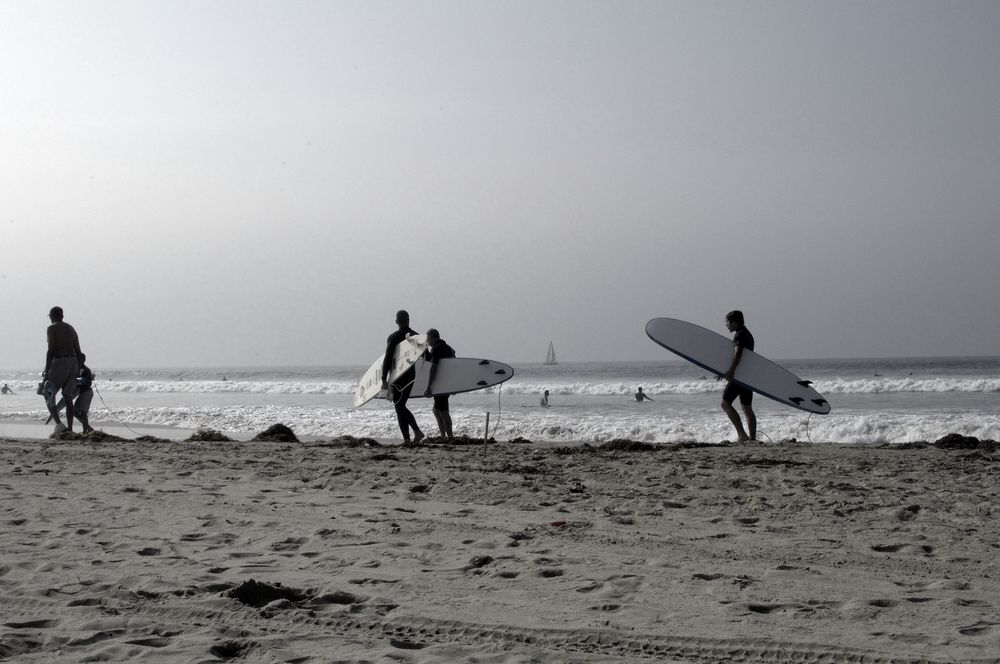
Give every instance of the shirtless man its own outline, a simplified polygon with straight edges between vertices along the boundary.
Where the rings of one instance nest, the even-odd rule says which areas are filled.
[[[63,321],[64,313],[61,307],[55,306],[48,312],[51,323],[47,330],[47,350],[43,381],[52,383],[52,392],[46,404],[56,423],[55,432],[72,431],[74,415],[74,407],[73,400],[76,394],[76,379],[79,374],[79,358],[81,353],[78,335],[73,327]],[[61,391],[65,402],[67,424],[63,425],[56,407],[56,394]]]

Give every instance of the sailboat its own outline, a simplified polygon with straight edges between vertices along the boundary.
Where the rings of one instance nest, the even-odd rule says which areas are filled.
[[[558,364],[555,352],[553,343],[550,341],[545,361],[544,362],[545,365],[554,365]]]

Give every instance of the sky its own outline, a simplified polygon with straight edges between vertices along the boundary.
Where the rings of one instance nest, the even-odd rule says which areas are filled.
[[[746,2],[609,0],[108,1],[9,0],[0,7],[0,369],[43,369],[48,308],[62,305],[93,367],[140,367],[369,365],[382,351],[397,309],[406,308],[418,332],[435,326],[460,355],[540,363],[551,340],[562,361],[671,359],[643,333],[647,319],[678,317],[725,333],[724,313],[742,308],[761,354],[774,358],[997,355],[1000,335],[1000,37],[1000,2]]]

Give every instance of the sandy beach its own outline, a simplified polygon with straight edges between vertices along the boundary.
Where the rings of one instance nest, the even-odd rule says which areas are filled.
[[[1000,453],[989,447],[944,450],[933,445],[884,447],[827,444],[610,446],[514,444],[397,447],[341,440],[300,443],[2,439],[0,443],[0,659],[21,662],[147,661],[154,662],[651,662],[1000,662],[1000,499]]]

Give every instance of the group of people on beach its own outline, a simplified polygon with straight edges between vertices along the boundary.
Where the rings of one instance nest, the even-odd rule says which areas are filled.
[[[47,330],[47,353],[39,391],[45,397],[51,420],[55,421],[55,434],[73,430],[74,418],[80,421],[84,432],[94,431],[89,422],[89,411],[93,395],[93,373],[86,365],[86,356],[81,350],[78,334],[72,326],[65,322],[63,308],[56,306],[49,311],[50,324]],[[724,317],[727,328],[733,335],[733,354],[730,368],[720,377],[727,381],[722,398],[721,406],[735,428],[740,442],[756,440],[756,417],[752,407],[753,391],[732,380],[745,350],[753,350],[754,338],[747,328],[741,311],[733,310]],[[418,442],[425,437],[407,403],[411,395],[416,372],[413,366],[388,383],[396,347],[408,337],[418,334],[410,327],[410,316],[406,310],[399,310],[395,319],[397,327],[387,338],[385,355],[381,371],[382,387],[393,402],[397,420],[404,442]],[[429,378],[424,397],[433,397],[433,412],[442,437],[449,440],[454,437],[448,394],[431,394],[439,360],[456,357],[455,351],[441,336],[437,329],[432,328],[426,331],[427,345],[422,357],[429,363]],[[638,402],[651,399],[640,386],[634,396]],[[732,405],[738,398],[746,419],[746,429],[739,413]],[[541,406],[548,406],[549,391],[545,390],[541,402]],[[66,424],[60,419],[60,409],[65,406]],[[5,383],[2,394],[13,393]],[[62,398],[57,403],[56,396],[61,393]]]
[[[382,389],[388,391],[388,396],[393,402],[398,423],[405,443],[411,442],[411,428],[413,433],[412,442],[418,442],[425,437],[413,414],[406,406],[411,394],[417,370],[412,365],[389,385],[388,378],[392,367],[394,354],[397,346],[408,337],[417,333],[409,327],[410,318],[407,310],[399,310],[396,315],[397,329],[388,336],[385,355],[381,372]],[[453,429],[448,394],[432,395],[432,389],[438,363],[441,359],[456,357],[454,349],[442,339],[438,330],[433,327],[427,331],[427,345],[422,357],[430,363],[427,387],[423,396],[433,398],[433,413],[437,422],[441,436],[449,441],[453,438]]]
[[[79,420],[84,433],[94,430],[89,423],[89,411],[93,396],[93,373],[86,365],[86,355],[81,351],[78,334],[73,326],[65,322],[63,308],[56,306],[51,308],[49,314],[50,324],[47,329],[47,354],[38,393],[45,397],[51,420],[55,421],[55,434],[73,430],[74,418]],[[66,424],[62,422],[59,412],[65,406]],[[62,398],[57,402],[55,397],[61,393]]]
[[[746,326],[742,311],[734,310],[725,315],[725,323],[728,330],[733,333],[733,354],[730,368],[719,378],[727,381],[722,398],[721,407],[735,427],[740,442],[756,440],[757,427],[756,416],[752,407],[753,391],[735,382],[734,375],[745,350],[753,350],[754,338]],[[407,311],[401,310],[396,313],[397,329],[388,336],[381,374],[383,390],[387,390],[389,397],[393,402],[398,423],[405,443],[409,443],[413,432],[412,441],[418,442],[426,436],[420,429],[413,414],[407,407],[415,376],[415,368],[411,367],[390,384],[388,378],[393,362],[396,347],[409,336],[417,334],[409,326],[410,317]],[[436,329],[432,328],[427,331],[427,348],[422,356],[431,364],[428,384],[424,397],[431,397],[433,380],[439,359],[455,357],[455,351],[442,339]],[[448,400],[449,395],[434,395],[433,411],[442,437],[450,440],[453,436]],[[652,399],[639,387],[633,398],[638,402]],[[733,404],[738,398],[746,419],[746,428]],[[549,407],[549,390],[545,389],[541,398],[540,406]]]

